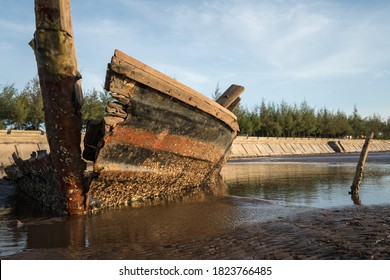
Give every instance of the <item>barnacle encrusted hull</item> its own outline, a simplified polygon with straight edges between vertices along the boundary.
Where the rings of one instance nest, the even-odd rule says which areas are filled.
[[[108,70],[106,80],[106,89],[110,91],[115,99],[107,104],[107,115],[102,123],[90,123],[85,138],[84,157],[94,161],[94,177],[89,187],[88,196],[90,206],[102,207],[181,196],[196,192],[199,190],[212,192],[213,188],[217,181],[217,177],[225,161],[238,129],[236,116],[222,106],[174,80],[120,52],[116,51]]]
[[[55,176],[55,171],[52,164],[50,155],[46,154],[46,150],[42,150],[37,153],[33,151],[30,159],[22,160],[15,152],[12,156],[14,160],[14,164],[6,167],[5,170],[8,179],[12,180],[18,187],[19,191],[38,202],[42,205],[44,210],[51,214],[60,215],[64,214],[64,210],[65,202],[64,197],[60,190],[59,184]]]

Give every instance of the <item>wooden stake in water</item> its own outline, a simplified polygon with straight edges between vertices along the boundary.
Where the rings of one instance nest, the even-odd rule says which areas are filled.
[[[358,164],[357,164],[355,176],[351,188],[350,194],[354,195],[358,195],[359,191],[360,184],[362,180],[364,167],[368,152],[369,145],[371,140],[374,136],[374,132],[372,132],[368,135],[367,136],[361,152]]]

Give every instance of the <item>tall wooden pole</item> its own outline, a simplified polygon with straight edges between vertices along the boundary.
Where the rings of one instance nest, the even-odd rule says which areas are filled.
[[[70,215],[80,213],[85,210],[85,196],[83,188],[83,173],[85,169],[85,163],[81,157],[81,113],[82,97],[80,81],[81,77],[78,71],[74,45],[70,4],[70,0],[35,0],[36,31],[30,44],[34,51],[37,63],[40,82],[43,98],[46,130],[51,153],[51,158],[55,173],[65,200],[64,210]]]
[[[368,150],[371,139],[374,137],[374,133],[372,132],[368,135],[367,136],[361,152],[358,164],[357,165],[355,175],[351,189],[350,193],[355,196],[358,194],[361,181],[362,181],[365,162],[368,154]]]

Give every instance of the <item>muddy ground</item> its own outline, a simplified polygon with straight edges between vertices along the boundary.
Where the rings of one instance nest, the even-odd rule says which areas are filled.
[[[156,245],[119,244],[86,248],[64,248],[28,250],[9,257],[9,259],[278,259],[367,259],[390,259],[390,218],[389,213],[390,205],[382,205],[380,206],[356,206],[339,209],[308,210],[270,221],[243,225],[228,232],[202,240],[194,238],[174,243]]]

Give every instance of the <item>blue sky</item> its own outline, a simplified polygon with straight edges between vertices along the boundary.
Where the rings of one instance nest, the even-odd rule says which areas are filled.
[[[363,118],[376,113],[387,119],[390,114],[390,1],[352,1],[293,0],[289,1],[275,0],[176,1],[170,0],[71,0],[77,59],[81,74],[84,90],[95,88],[101,91],[107,65],[115,49],[119,49],[200,92],[210,97],[218,84],[223,91],[233,83],[243,85],[246,89],[242,97],[242,103],[250,109],[264,100],[268,103],[285,101],[290,104],[299,104],[304,100],[312,107],[319,109],[325,107],[335,111],[339,109],[350,115],[355,105]],[[28,44],[35,30],[34,0],[1,0],[0,21],[0,86],[13,83],[20,91],[37,73],[35,57]]]

